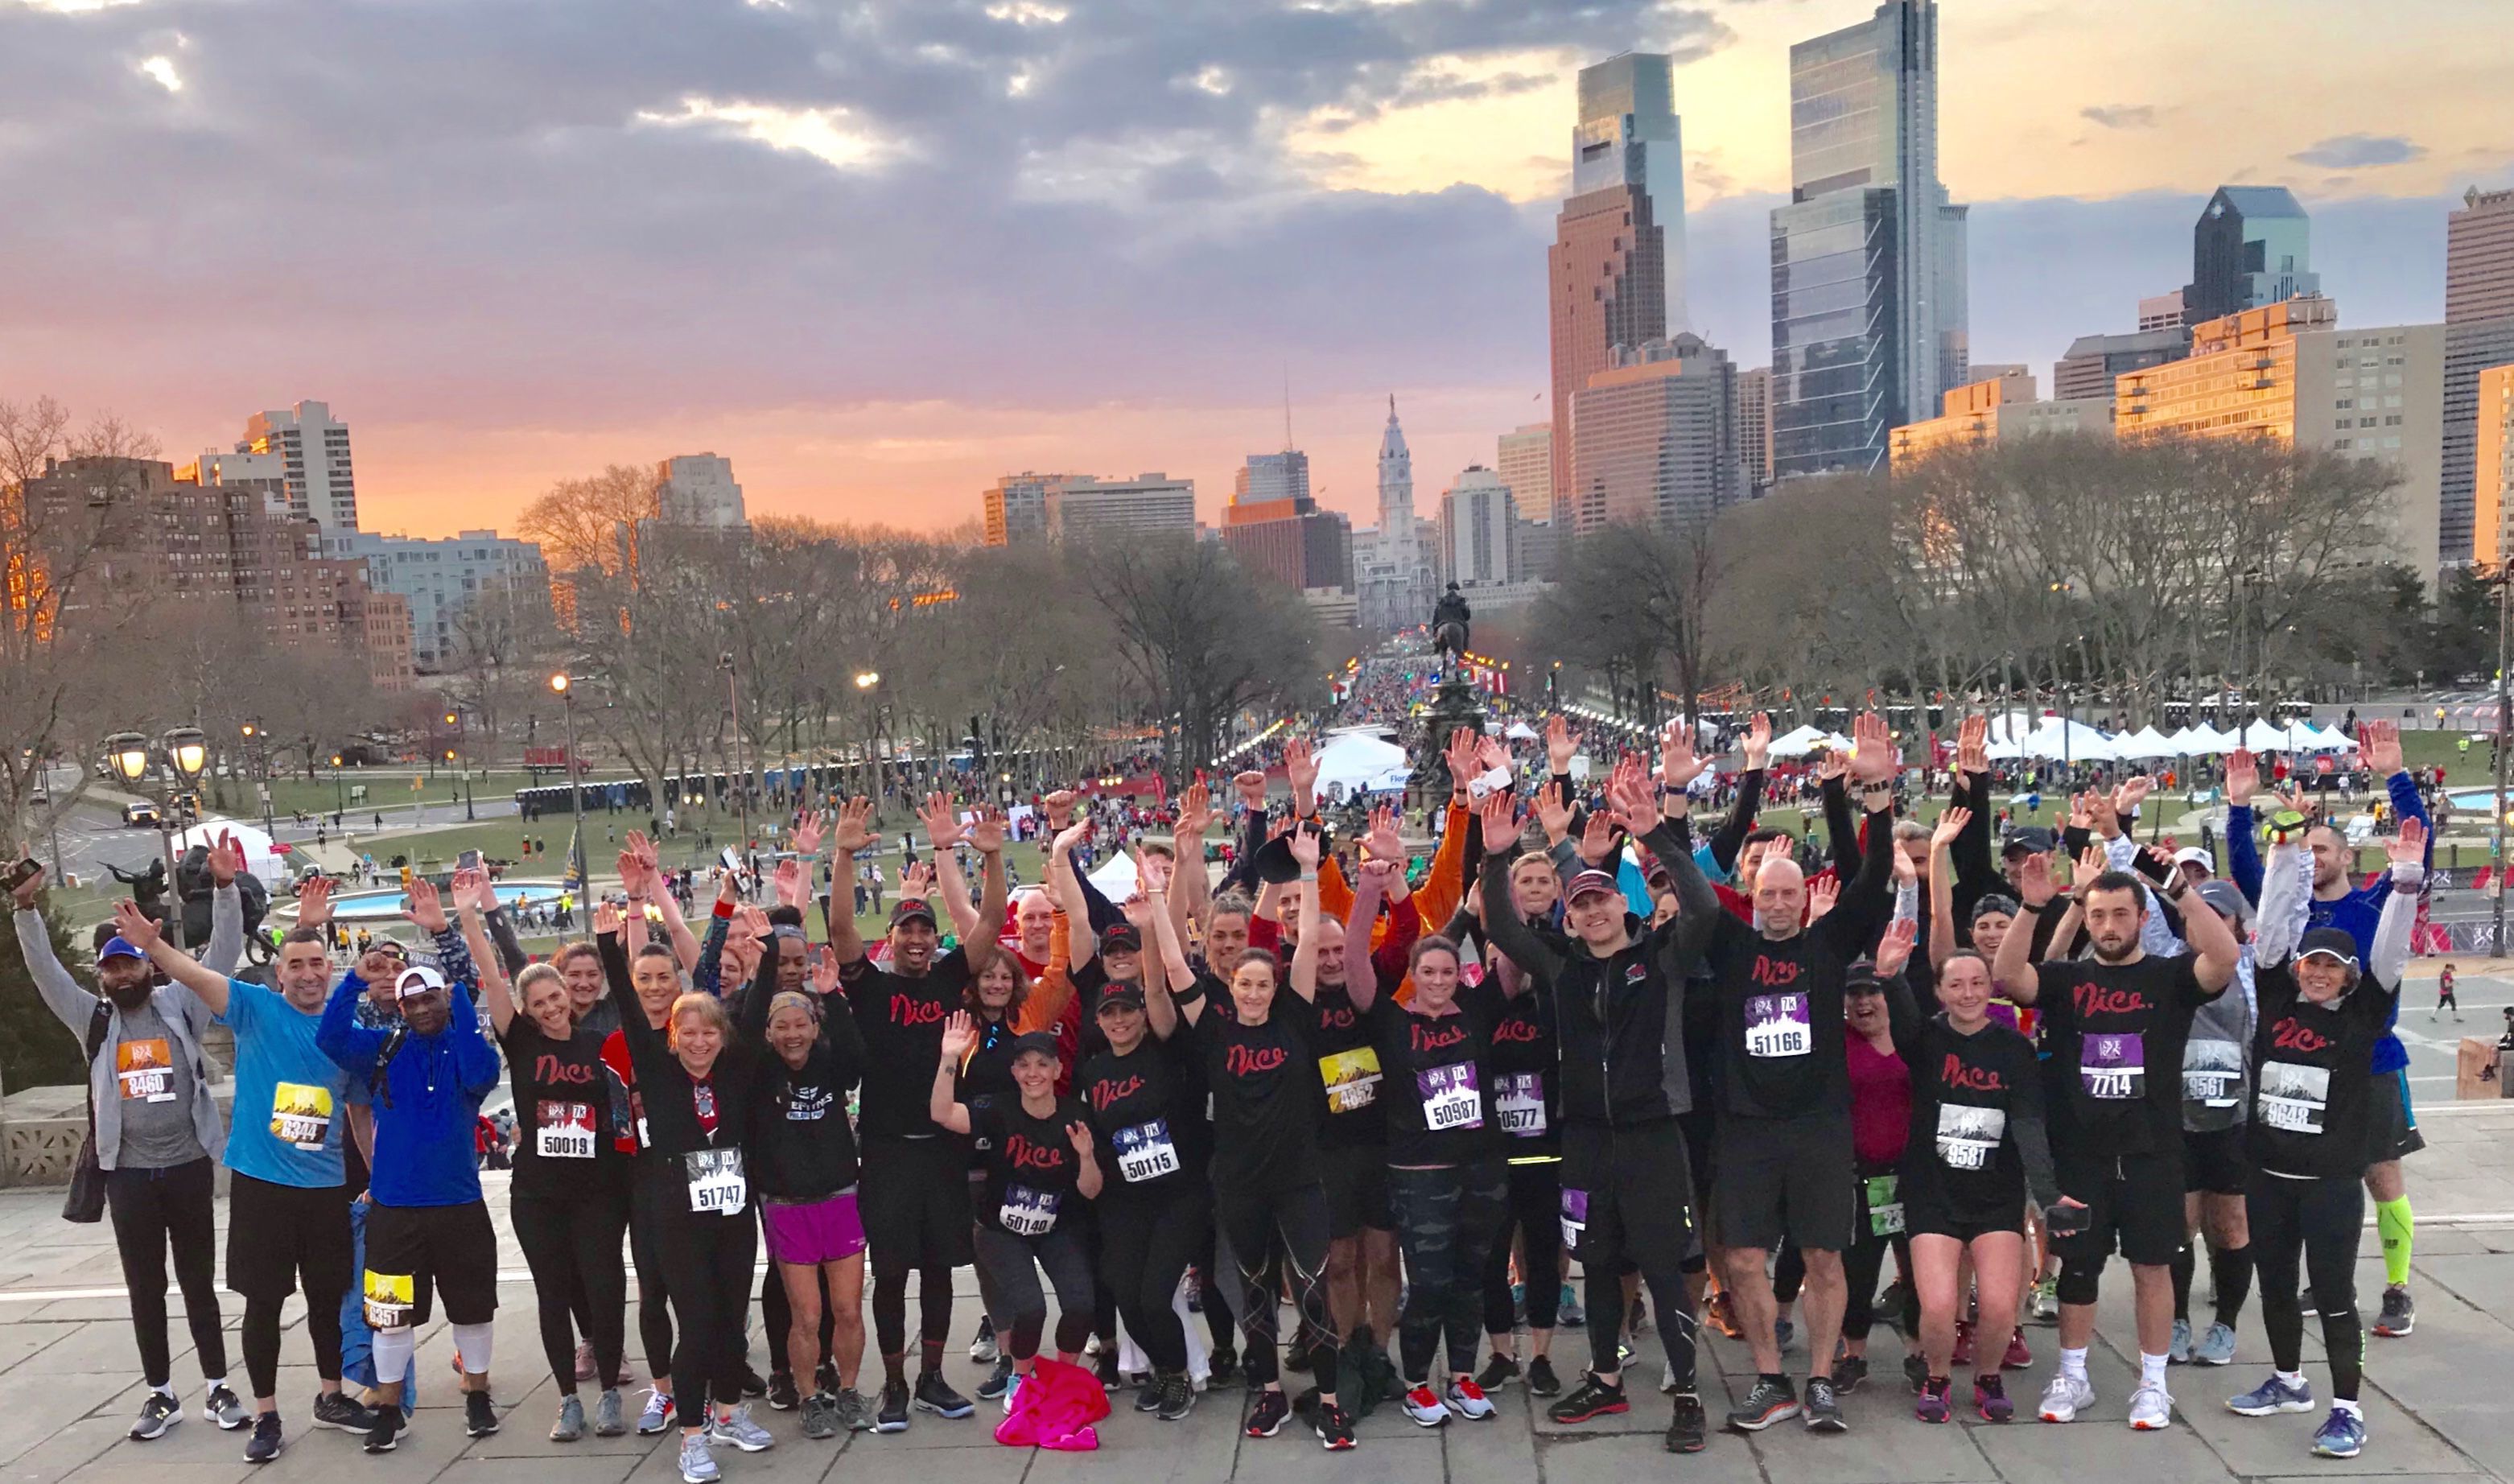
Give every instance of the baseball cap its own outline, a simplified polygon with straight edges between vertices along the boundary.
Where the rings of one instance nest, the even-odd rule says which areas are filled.
[[[106,959],[114,957],[143,959],[147,956],[138,947],[122,937],[116,936],[109,939],[97,952],[97,960],[100,964]]]
[[[2016,853],[2035,854],[2049,852],[2055,848],[2057,838],[2048,827],[2034,825],[2018,825],[2007,828],[2003,843],[2003,853]]]
[[[1132,923],[1120,921],[1103,930],[1100,935],[1100,948],[1102,952],[1122,951],[1141,953],[1143,945],[1140,933]]]
[[[1146,999],[1145,992],[1138,986],[1127,984],[1113,986],[1103,993],[1094,1012],[1095,1016],[1115,1008],[1129,1008],[1139,1011],[1145,1009]]]
[[[2231,918],[2239,924],[2248,923],[2252,917],[2251,906],[2235,883],[2221,879],[2211,879],[2198,884],[2194,889],[2202,902],[2220,914]]]
[[[919,898],[906,898],[899,901],[892,908],[889,919],[890,925],[895,927],[905,921],[921,918],[928,926],[939,926],[934,910],[926,900]]]
[[[1986,893],[1976,901],[1972,909],[1972,918],[1976,921],[1984,915],[1993,913],[2012,917],[2018,914],[2020,904],[2012,898],[2001,893]]]
[[[2196,864],[2213,874],[2215,862],[2210,853],[2197,847],[2186,847],[2175,852],[2171,860],[2175,865]]]
[[[1583,896],[1593,892],[1602,892],[1620,896],[1620,889],[1614,876],[1604,871],[1593,868],[1580,871],[1572,878],[1564,895],[1565,902],[1575,902]]]
[[[396,999],[406,999],[431,992],[442,991],[447,988],[447,982],[439,971],[427,965],[414,965],[403,970],[395,980]]]
[[[1844,990],[1848,994],[1874,994],[1883,992],[1884,986],[1873,961],[1862,958],[1847,965],[1845,971]]]
[[[2355,940],[2346,930],[2328,926],[2312,929],[2305,934],[2299,945],[2298,958],[2318,956],[2328,957],[2354,969],[2358,967]]]
[[[1031,1031],[1015,1036],[1009,1044],[1009,1058],[1016,1061],[1024,1054],[1034,1053],[1044,1056],[1052,1062],[1059,1060],[1059,1051],[1055,1036],[1047,1031]]]

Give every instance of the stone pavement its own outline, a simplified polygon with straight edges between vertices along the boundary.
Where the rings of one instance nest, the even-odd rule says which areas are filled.
[[[959,1424],[920,1415],[907,1434],[809,1443],[791,1415],[760,1412],[780,1441],[771,1453],[721,1459],[727,1484],[881,1477],[938,1484],[1053,1484],[1120,1472],[1129,1480],[1324,1481],[1333,1484],[1503,1484],[1639,1476],[1779,1484],[1911,1480],[2082,1484],[2132,1474],[2153,1481],[2276,1480],[2375,1475],[2434,1482],[2514,1475],[2514,1411],[2504,1401],[2514,1371],[2514,1102],[2453,1104],[2430,1099],[2421,1114],[2431,1148],[2412,1161],[2419,1327],[2409,1341],[2370,1340],[2369,1452],[2355,1462],[2315,1461],[2306,1450],[2316,1416],[2244,1420],[2222,1411],[2221,1398],[2251,1385],[2267,1365],[2255,1309],[2247,1311],[2235,1368],[2174,1371],[2178,1424],[2163,1434],[2131,1434],[2122,1421],[2134,1367],[2124,1282],[2109,1284],[2091,1367],[2100,1399],[2090,1419],[2065,1428],[2027,1422],[1926,1427],[1911,1419],[1888,1330],[1875,1337],[1884,1377],[1845,1400],[1852,1432],[1819,1439],[1787,1423],[1755,1439],[1716,1434],[1707,1453],[1683,1461],[1664,1454],[1656,1338],[1643,1342],[1632,1415],[1571,1429],[1546,1423],[1517,1386],[1500,1393],[1497,1420],[1422,1432],[1387,1406],[1362,1424],[1359,1449],[1331,1457],[1290,1425],[1275,1440],[1241,1440],[1237,1390],[1208,1395],[1187,1423],[1164,1424],[1119,1404],[1096,1456],[1013,1452],[992,1442],[992,1407]],[[408,1484],[669,1484],[678,1476],[668,1438],[547,1442],[555,1394],[540,1369],[532,1295],[505,1227],[503,1189],[491,1193],[504,1243],[497,1375],[506,1429],[484,1440],[464,1436],[442,1322],[426,1333],[419,1354],[423,1405],[414,1433],[393,1456],[367,1460],[347,1435],[311,1429],[304,1421],[316,1382],[293,1312],[281,1384],[290,1450],[259,1472],[241,1461],[244,1434],[223,1434],[199,1416],[200,1380],[181,1319],[174,1324],[175,1378],[189,1419],[159,1442],[132,1443],[124,1435],[142,1393],[108,1225],[73,1226],[58,1221],[58,1190],[0,1194],[0,1484],[238,1484],[373,1477]],[[1714,1414],[1752,1378],[1742,1345],[1714,1341],[1702,1372]],[[2028,1329],[2038,1361],[2009,1386],[2027,1409],[2051,1371],[2053,1330]],[[1557,1345],[1558,1368],[1573,1378],[1586,1346],[1567,1332]],[[2378,1292],[2382,1274],[2370,1230],[2360,1296]],[[956,1346],[949,1374],[963,1391],[974,1389],[979,1371]],[[964,1340],[976,1308],[965,1269],[955,1325]],[[2315,1326],[2307,1324],[2307,1372],[2326,1393]],[[241,1311],[231,1299],[223,1311],[231,1332]]]

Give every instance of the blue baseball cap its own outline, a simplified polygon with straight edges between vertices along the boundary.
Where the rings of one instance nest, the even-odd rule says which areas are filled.
[[[142,950],[120,936],[115,936],[107,941],[98,951],[97,959],[100,964],[106,959],[116,957],[127,957],[137,959],[145,959],[146,955]]]

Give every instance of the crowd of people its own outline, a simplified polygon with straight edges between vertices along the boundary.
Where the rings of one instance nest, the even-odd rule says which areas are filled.
[[[696,928],[642,836],[618,856],[623,900],[594,906],[588,937],[534,961],[480,870],[410,887],[422,952],[379,937],[338,966],[323,881],[308,882],[267,987],[229,977],[242,943],[234,849],[213,850],[214,934],[195,959],[125,902],[99,946],[93,990],[56,960],[31,880],[17,890],[17,935],[47,1002],[89,1053],[96,1161],[128,1282],[145,1392],[135,1439],[179,1423],[163,1301],[171,1254],[214,1424],[250,1432],[247,1460],[280,1453],[279,1306],[302,1291],[320,1387],[310,1419],[396,1448],[416,1334],[443,1304],[473,1436],[502,1425],[490,1387],[500,1252],[476,1143],[482,1101],[507,1081],[515,1124],[507,1215],[530,1275],[557,1441],[676,1429],[686,1484],[780,1441],[750,1406],[794,1412],[807,1440],[1003,1409],[1002,1440],[1094,1448],[1110,1392],[1174,1422],[1237,1379],[1250,1438],[1297,1424],[1332,1451],[1356,1446],[1355,1419],[1388,1403],[1425,1428],[1492,1418],[1496,1388],[1522,1384],[1563,1425],[1627,1412],[1640,1337],[1657,1331],[1672,1453],[1705,1449],[1714,1422],[1697,1381],[1702,1327],[1742,1338],[1757,1374],[1723,1426],[1843,1432],[1880,1317],[1898,1328],[1917,1419],[2015,1417],[2006,1373],[2034,1363],[2026,1325],[2054,1319],[2057,1360],[2032,1415],[2065,1424],[2090,1409],[2093,1308],[2115,1254],[2129,1269],[2138,1357],[2129,1425],[2170,1425],[2169,1366],[2226,1367],[2255,1291],[2272,1372],[2223,1404],[2246,1417],[2318,1409],[2300,1347],[2305,1313],[2321,1324],[2330,1402],[2312,1452],[2353,1458],[2367,1446],[2355,1263],[2370,1199],[2388,1278],[2372,1333],[2412,1333],[2405,1156],[2420,1146],[2393,1020],[2427,857],[2426,814],[2389,727],[2368,721],[2359,741],[2399,820],[2382,872],[2357,883],[2351,847],[2291,793],[2265,822],[2251,755],[2227,759],[2227,860],[2137,842],[2148,778],[2077,794],[2064,828],[1996,830],[1985,722],[1966,719],[1944,771],[1911,770],[1877,716],[1817,769],[1824,849],[1762,822],[1771,727],[1749,720],[1724,808],[1694,819],[1708,759],[1683,725],[1575,788],[1562,720],[1524,755],[1464,731],[1446,740],[1437,849],[1414,859],[1389,807],[1329,838],[1307,742],[1282,747],[1288,802],[1256,770],[1180,793],[1161,836],[1134,835],[1136,890],[1113,902],[1080,866],[1103,823],[1067,793],[1042,799],[1046,879],[1014,895],[1001,812],[934,795],[917,813],[927,851],[868,943],[846,889],[880,846],[866,800],[797,821],[755,906],[729,871]],[[231,1174],[225,1285],[243,1300],[247,1403],[228,1383],[212,1252],[214,1166]],[[977,1398],[948,1382],[955,1267],[978,1273]],[[375,1394],[353,1400],[343,1385],[343,1302],[371,1330]],[[203,1038],[217,1021],[236,1039],[232,1122],[213,1101]],[[1585,1329],[1588,1365],[1560,1377],[1552,1348],[1560,1325]],[[1942,776],[1952,794],[1926,823],[1906,790]],[[2191,1289],[2205,1257],[2214,1311],[2195,1335]],[[628,1409],[631,1292],[646,1400]],[[755,1302],[769,1374],[750,1359]]]

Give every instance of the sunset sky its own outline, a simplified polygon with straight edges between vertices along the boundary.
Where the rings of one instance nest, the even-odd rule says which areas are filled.
[[[1672,51],[1687,155],[1695,327],[1745,367],[1768,362],[1766,214],[1787,182],[1788,45],[1868,15],[1864,0],[0,0],[0,398],[45,393],[149,427],[175,461],[231,443],[254,410],[323,398],[352,427],[363,525],[429,536],[501,523],[555,477],[703,449],[732,458],[751,509],[940,529],[970,518],[994,475],[1020,469],[1192,474],[1209,518],[1243,455],[1281,446],[1284,394],[1328,503],[1367,513],[1385,397],[1395,393],[1413,448],[1421,508],[1503,431],[1545,412],[1544,250],[1565,176],[1577,66],[1623,49]],[[2191,220],[2218,182],[2288,183],[2314,215],[2313,261],[2347,324],[2439,319],[2444,218],[2465,187],[2514,184],[2514,40],[2501,0],[2189,0],[2174,7],[1942,0],[1941,174],[1971,214],[1973,358],[2048,367],[2076,334],[2130,329],[2136,300],[2188,278]]]

